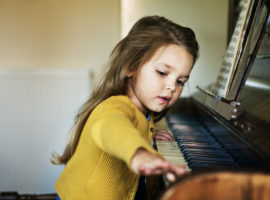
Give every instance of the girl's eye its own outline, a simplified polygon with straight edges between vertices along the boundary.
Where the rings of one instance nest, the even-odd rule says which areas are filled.
[[[177,80],[177,84],[181,86],[184,86],[185,84],[186,83],[180,80]]]
[[[157,71],[161,76],[165,76],[167,74],[165,72],[157,70]]]

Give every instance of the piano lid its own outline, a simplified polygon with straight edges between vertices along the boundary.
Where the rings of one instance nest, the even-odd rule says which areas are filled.
[[[267,30],[262,41],[262,43],[255,60],[250,71],[240,96],[240,105],[238,109],[238,117],[231,122],[234,126],[238,128],[245,136],[257,146],[270,155],[270,67],[270,28],[269,24]]]
[[[260,119],[270,123],[270,65],[270,27],[269,25],[262,41],[262,43],[255,60],[252,67],[250,71],[241,95],[240,98],[241,107],[239,108],[239,112],[242,113],[247,112]]]
[[[207,90],[201,89],[191,97],[197,104],[212,115],[233,133],[247,141],[259,151],[266,155],[268,158],[270,155],[270,67],[270,15],[268,10],[267,18],[264,30],[261,35],[261,36],[256,45],[255,53],[249,60],[248,67],[238,92],[237,97],[234,101],[228,101],[225,99],[215,95]]]

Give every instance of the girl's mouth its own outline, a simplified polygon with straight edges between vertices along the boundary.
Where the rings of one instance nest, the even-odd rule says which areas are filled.
[[[159,99],[162,103],[167,104],[169,104],[170,98],[171,97],[161,97],[160,95]]]

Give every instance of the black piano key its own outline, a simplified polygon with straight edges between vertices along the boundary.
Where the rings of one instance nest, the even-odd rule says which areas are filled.
[[[218,165],[231,166],[235,166],[239,165],[235,162],[233,162],[227,161],[229,162],[225,161],[221,162],[221,161],[210,160],[206,160],[198,158],[194,159],[191,159],[187,162],[192,163],[198,163],[196,164],[203,163],[208,163],[210,166],[210,164],[214,165]]]
[[[196,129],[198,130],[192,129],[181,129],[178,127],[176,127],[172,126],[171,129],[174,134],[185,135],[190,136],[194,135],[199,136],[203,136],[208,135],[210,136],[211,134],[204,129],[200,130],[202,129]]]
[[[192,140],[196,140],[209,141],[213,141],[217,142],[215,138],[214,138],[209,135],[197,135],[185,134],[181,134],[175,133],[174,136],[179,138],[181,139]]]
[[[211,138],[216,139],[214,138],[207,132],[190,131],[186,131],[176,130],[172,129],[173,134],[174,136],[189,137],[194,137],[203,138],[203,137],[207,138]]]
[[[207,135],[203,136],[199,136],[184,134],[182,135],[174,134],[174,137],[180,140],[187,140],[196,141],[194,140],[203,141],[207,141],[214,142],[216,143],[217,141],[213,138]]]
[[[211,162],[224,163],[233,165],[234,162],[235,164],[235,161],[233,159],[229,158],[219,158],[215,157],[201,156],[196,156],[190,155],[192,156],[188,156],[187,155],[186,160],[191,162],[194,161],[200,161]]]
[[[205,149],[212,149],[213,151],[218,149],[222,149],[222,146],[218,144],[212,144],[196,143],[179,143],[179,147],[185,149],[185,148],[192,149],[190,148]]]
[[[221,135],[228,134],[228,130],[226,128],[219,126],[215,126],[207,125],[207,129],[213,134],[218,135],[216,136]]]
[[[205,128],[201,126],[191,126],[193,127],[185,125],[174,124],[171,126],[172,130],[178,130],[182,132],[196,132],[203,133],[207,133],[207,130],[203,129]]]
[[[218,149],[222,149],[221,145],[217,144],[208,145],[206,144],[201,144],[197,143],[199,144],[191,143],[182,143],[184,144],[178,143],[179,147],[182,148],[193,148],[208,149],[214,149],[212,150]]]
[[[203,154],[200,152],[187,152],[183,154],[185,155],[183,156],[205,156],[210,157],[225,158],[231,159],[233,160],[232,156],[230,154],[224,153],[218,153],[214,152],[208,153],[203,153]]]
[[[182,152],[185,153],[190,153],[188,152],[193,153],[191,152],[198,153],[203,153],[201,154],[206,153],[211,153],[215,152],[213,153],[218,154],[224,155],[229,154],[223,149],[215,149],[215,151],[212,150],[214,149],[204,149],[193,148],[189,149],[183,149]]]
[[[176,137],[175,140],[179,143],[184,144],[189,143],[200,144],[211,145],[215,144],[216,145],[221,146],[220,144],[216,143],[214,142],[216,141],[206,140],[197,140],[199,139],[192,140],[182,139],[178,137]]]
[[[206,141],[213,142],[217,143],[218,142],[214,139],[216,138],[213,138],[207,135],[203,136],[186,135],[182,135],[174,134],[174,138],[177,138],[179,140],[186,140],[197,141],[195,140],[200,141]]]
[[[188,153],[183,155],[184,157],[185,158],[195,158],[202,157],[212,159],[218,159],[216,160],[221,159],[233,161],[235,162],[235,160],[231,157],[227,155],[222,155],[218,156],[214,155],[216,156],[211,155],[207,154],[209,155],[204,154],[200,155],[201,154],[190,154]]]
[[[239,166],[235,163],[227,163],[213,162],[207,161],[209,162],[202,161],[196,160],[198,161],[193,161],[188,163],[188,166],[191,168],[197,167],[200,168],[205,168],[203,167],[212,168],[216,168],[231,167],[237,167]]]
[[[169,124],[171,123],[174,124],[172,123],[177,123],[181,122],[185,124],[200,124],[200,123],[196,117],[191,115],[187,115],[171,114],[167,114],[166,117]]]
[[[212,138],[208,137],[196,137],[198,138],[194,137],[184,138],[180,136],[175,136],[175,140],[179,143],[189,142],[190,143],[200,143],[211,144],[215,144],[220,146],[220,145],[217,141]]]

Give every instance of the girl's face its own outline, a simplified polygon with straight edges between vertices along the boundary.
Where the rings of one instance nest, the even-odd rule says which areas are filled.
[[[160,47],[154,54],[150,60],[145,63],[139,68],[137,72],[133,73],[131,72],[127,73],[127,77],[129,77],[128,88],[128,95],[132,102],[137,106],[139,110],[146,114],[150,111],[156,112],[160,112],[169,107],[178,99],[182,91],[184,84],[188,80],[190,73],[192,69],[193,61],[193,56],[182,46],[171,44],[169,45]]]

